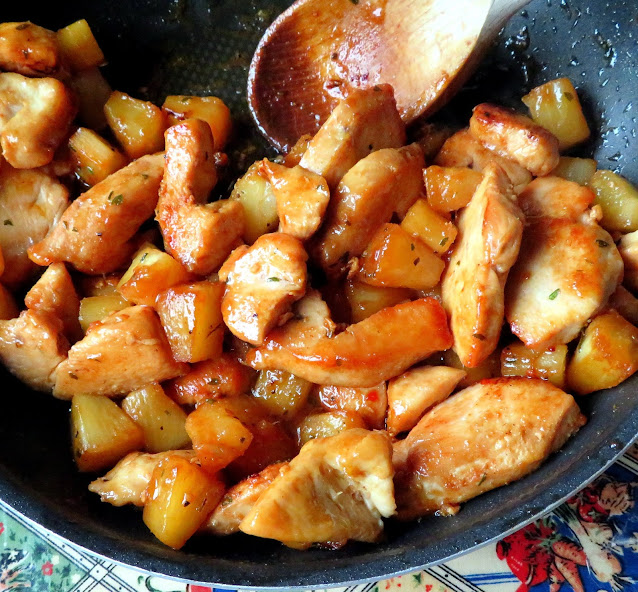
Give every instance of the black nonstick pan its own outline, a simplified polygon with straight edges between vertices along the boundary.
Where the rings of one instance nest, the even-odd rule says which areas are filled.
[[[516,528],[547,511],[602,471],[638,434],[638,376],[615,388],[578,399],[590,421],[570,442],[535,473],[511,485],[483,495],[464,505],[458,516],[447,518],[430,517],[410,524],[389,524],[385,541],[378,545],[350,544],[338,551],[294,551],[274,542],[237,535],[222,539],[193,539],[179,553],[163,546],[147,531],[137,510],[112,508],[87,491],[88,477],[77,474],[72,461],[68,428],[68,404],[30,391],[6,374],[1,374],[0,449],[0,497],[25,515],[71,541],[111,559],[154,572],[194,581],[249,588],[322,587],[393,575],[444,560]],[[226,100],[239,122],[231,158],[239,170],[268,150],[252,127],[245,100],[246,75],[252,53],[265,27],[290,3],[283,0],[123,0],[95,1],[67,0],[60,2],[2,3],[0,21],[29,19],[53,30],[80,18],[87,18],[110,61],[105,73],[115,88],[162,102],[166,94],[214,94]],[[578,88],[594,134],[588,144],[577,149],[576,155],[596,157],[601,167],[613,169],[638,184],[638,5],[635,0],[535,0],[511,21],[478,72],[440,116],[466,122],[472,105],[487,100],[521,108],[520,98],[530,87],[559,76],[569,76]]]

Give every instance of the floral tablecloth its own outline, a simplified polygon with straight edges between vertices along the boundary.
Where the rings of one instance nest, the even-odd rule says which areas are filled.
[[[638,445],[634,445],[604,474],[552,513],[495,543],[486,546],[455,560],[411,574],[382,581],[338,589],[342,592],[518,592],[598,591],[621,592],[638,591]],[[44,530],[0,502],[0,592],[23,590],[36,592],[215,592],[214,588],[161,578],[97,558]]]

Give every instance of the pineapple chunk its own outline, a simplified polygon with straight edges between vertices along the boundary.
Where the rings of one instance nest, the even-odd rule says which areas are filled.
[[[205,402],[194,411],[189,414],[186,420],[186,430],[192,441],[193,447],[202,466],[205,470],[212,474],[222,469],[244,453],[251,443],[253,436],[249,429],[223,405],[218,402]]]
[[[213,134],[215,151],[223,151],[232,131],[232,124],[230,111],[222,100],[213,96],[200,97],[196,96],[167,96],[162,108],[168,115],[168,120],[170,127],[186,119],[197,119],[207,122]]]
[[[369,429],[383,429],[388,402],[386,384],[383,382],[373,387],[369,388],[343,387],[330,385],[318,387],[316,395],[322,406],[327,410],[346,411],[351,412],[361,417]]]
[[[78,318],[80,302],[71,277],[63,263],[54,263],[48,267],[36,283],[25,296],[25,304],[28,309],[50,314],[62,321],[64,334],[70,342],[76,341],[82,337],[82,332]]]
[[[176,360],[193,363],[220,357],[222,351],[225,328],[222,318],[221,303],[224,292],[224,284],[203,281],[172,287],[158,297],[157,309],[173,353]]]
[[[570,388],[582,395],[598,390],[614,387],[624,381],[638,369],[638,329],[626,320],[613,309],[593,319],[585,330],[567,369],[567,381]]]
[[[602,208],[603,217],[600,223],[606,230],[628,232],[638,230],[638,189],[620,175],[608,170],[599,170],[592,175],[589,185],[596,195],[595,203]]]
[[[103,180],[108,176],[126,165],[128,161],[124,155],[114,148],[104,139],[92,130],[81,127],[69,138],[69,146],[76,174],[87,185],[92,186]]]
[[[96,276],[82,276],[78,278],[81,294],[86,297],[90,297],[106,295],[119,295],[119,291],[117,290],[117,286],[121,278],[121,273],[113,273]]]
[[[105,61],[105,57],[96,40],[92,32],[88,23],[85,19],[81,19],[61,29],[57,33],[57,40],[62,55],[67,63],[75,71],[79,71],[103,65]]]
[[[522,343],[515,342],[504,348],[501,353],[501,375],[506,377],[513,376],[518,376],[548,380],[553,384],[561,389],[565,389],[565,374],[567,355],[567,345],[558,345],[545,350],[536,350],[528,348]]]
[[[119,291],[125,299],[136,304],[145,304],[151,306],[155,305],[158,295],[171,287],[189,280],[191,276],[182,265],[170,255],[160,250],[152,244],[146,243],[136,253],[130,266],[120,280],[117,287]]]
[[[261,235],[277,230],[279,223],[277,204],[274,192],[269,181],[259,174],[260,162],[255,162],[248,170],[235,184],[230,197],[231,200],[239,201],[243,205],[245,224],[243,237],[246,243],[253,244]]]
[[[74,457],[79,470],[83,472],[92,472],[101,470],[112,466],[131,451],[138,450],[144,447],[144,435],[142,429],[136,425],[116,403],[105,397],[80,394],[73,397],[71,409],[71,426]]]
[[[216,476],[211,476],[195,464],[179,456],[170,456],[160,462],[153,472],[147,491],[147,500],[143,512],[144,523],[161,542],[176,549],[181,548],[192,535],[197,531],[217,505],[223,496],[225,489],[223,482]]]
[[[16,301],[12,294],[4,285],[0,284],[0,320],[9,320],[15,318],[19,315],[19,310]]]
[[[418,290],[426,290],[436,285],[439,281],[444,268],[444,262],[433,253],[430,249],[417,238],[411,236],[402,227],[389,223],[382,226],[373,237],[361,258],[361,266],[358,277],[364,282],[375,286],[412,288]]]
[[[582,111],[581,105],[576,91],[569,78],[559,78],[535,88],[527,95],[522,98],[522,102],[529,108],[533,121],[548,130],[558,138],[560,150],[566,150],[588,139],[590,135],[590,131]]]
[[[263,419],[249,426],[253,437],[251,444],[243,454],[230,463],[225,470],[233,481],[238,481],[261,471],[270,465],[291,459],[298,454],[299,449],[295,440],[291,437],[280,423]]]
[[[412,429],[427,410],[447,398],[466,375],[465,370],[443,366],[425,366],[410,370],[390,381],[387,390],[388,406],[387,429],[392,436]]]
[[[185,375],[171,381],[165,385],[166,393],[181,405],[194,405],[207,399],[234,397],[249,391],[253,377],[254,371],[248,367],[243,365],[229,354],[224,353],[217,359],[204,361],[193,365],[190,371]]]
[[[294,417],[305,405],[312,387],[312,383],[282,370],[261,370],[253,389],[253,396],[260,400],[269,413],[278,417]]]
[[[164,133],[167,127],[167,122],[164,112],[152,103],[140,100],[118,91],[114,91],[109,98],[104,107],[106,118],[109,126],[126,153],[130,158],[135,159],[147,154],[151,154],[163,150],[164,146]]]
[[[150,452],[160,452],[188,447],[191,442],[185,429],[186,413],[171,399],[164,392],[161,386],[155,382],[138,390],[132,392],[122,400],[122,409],[142,428],[144,435],[145,449]]]
[[[313,413],[304,418],[300,424],[298,430],[298,434],[299,442],[301,446],[314,439],[331,437],[354,428],[366,428],[366,424],[362,417],[355,412],[349,411],[330,411],[322,413]]]
[[[60,398],[69,399],[79,393],[114,396],[127,393],[151,382],[161,382],[186,373],[187,366],[175,361],[157,315],[152,308],[141,305],[127,308],[111,315],[102,321],[91,326],[85,337],[71,348],[67,358],[56,368],[54,395]]]
[[[104,111],[104,106],[113,92],[111,87],[98,68],[91,68],[75,73],[69,81],[69,84],[75,93],[78,100],[79,118],[90,128],[96,130],[102,130],[107,127],[107,120]]]
[[[466,376],[457,384],[461,388],[465,388],[483,380],[500,376],[500,361],[498,353],[495,351],[480,364],[474,367],[467,367],[463,365],[458,356],[453,350],[446,350],[442,356],[442,362],[447,366],[465,371]]]
[[[113,313],[118,312],[130,306],[130,303],[119,294],[107,294],[105,295],[91,296],[81,299],[79,307],[79,321],[82,330],[86,333],[92,323],[102,321]]]
[[[412,206],[401,223],[401,227],[410,234],[419,238],[436,253],[444,253],[448,251],[456,238],[457,233],[457,229],[453,223],[437,214],[425,199],[419,199]]]
[[[570,181],[578,183],[582,185],[588,185],[597,169],[597,162],[592,159],[588,159],[569,157],[564,156],[560,158],[558,166],[549,175],[560,177]]]
[[[480,172],[464,167],[443,167],[433,165],[424,170],[424,178],[428,203],[437,211],[447,213],[454,211],[466,206],[470,201],[483,177]]]
[[[390,307],[411,300],[413,294],[412,290],[405,288],[393,288],[373,286],[363,282],[349,280],[346,285],[346,297],[349,303],[352,323],[357,323],[369,317],[387,307]]]

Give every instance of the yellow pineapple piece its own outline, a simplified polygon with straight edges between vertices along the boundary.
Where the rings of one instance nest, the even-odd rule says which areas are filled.
[[[582,395],[598,390],[610,388],[619,384],[638,370],[638,329],[614,310],[610,310],[594,319],[585,330],[567,369],[567,381],[570,388]]]
[[[406,288],[393,288],[373,286],[363,282],[350,280],[346,284],[346,297],[350,307],[351,317],[352,323],[357,323],[369,317],[383,309],[389,307],[411,300],[413,296],[413,291]]]
[[[441,357],[442,362],[444,365],[463,370],[466,375],[458,384],[458,388],[464,388],[486,379],[496,377],[500,375],[500,359],[498,353],[494,352],[479,365],[471,368],[463,365],[458,356],[452,349],[444,352]]]
[[[222,319],[221,302],[224,292],[224,284],[217,282],[202,281],[197,283],[183,284],[173,287],[164,292],[158,297],[157,310],[166,333],[174,356],[176,360],[193,363],[220,357],[222,353],[225,326]]]
[[[424,180],[426,188],[427,201],[434,210],[443,213],[448,213],[466,206],[470,201],[483,177],[482,173],[463,167],[443,167],[434,165],[427,168],[424,173]]]
[[[557,167],[549,175],[560,177],[570,181],[578,183],[582,185],[588,185],[597,169],[597,162],[592,159],[579,158],[562,156]]]
[[[87,128],[80,127],[69,139],[69,146],[76,173],[83,182],[91,186],[97,184],[111,174],[128,164],[128,159],[94,131]]]
[[[153,471],[146,495],[147,500],[143,512],[144,523],[161,542],[176,549],[181,548],[186,542],[201,526],[220,501],[226,488],[219,477],[210,475],[197,465],[180,456],[172,455],[161,461]]]
[[[535,350],[527,348],[523,343],[515,342],[504,348],[501,353],[501,376],[521,376],[531,378],[541,378],[549,381],[561,389],[565,389],[565,375],[567,355],[567,345],[559,345],[546,350]]]
[[[245,427],[241,421],[228,411],[226,407],[218,402],[205,402],[194,411],[189,414],[186,420],[186,430],[193,443],[193,447],[202,466],[205,470],[212,474],[225,467],[244,453],[249,446],[253,438],[252,434],[249,429]]]
[[[629,181],[614,172],[606,170],[598,170],[592,176],[589,185],[596,195],[594,203],[602,207],[603,217],[600,223],[606,230],[611,231],[629,232],[638,230],[638,188],[634,187]]]
[[[304,407],[312,387],[311,383],[290,373],[279,370],[261,370],[253,389],[253,396],[260,400],[267,411],[274,416],[292,418]]]
[[[527,95],[522,98],[523,103],[529,108],[533,121],[548,130],[558,138],[560,149],[565,150],[588,139],[590,135],[590,131],[583,113],[577,93],[571,81],[567,78],[559,78],[535,88]]]
[[[83,472],[91,472],[109,468],[131,451],[143,449],[144,443],[144,437],[142,429],[136,425],[116,403],[106,397],[79,394],[73,397],[71,409],[71,426],[74,457],[79,470]]]
[[[419,238],[436,253],[444,253],[448,251],[452,245],[457,235],[457,229],[455,225],[438,214],[428,203],[425,199],[419,199],[411,206],[401,224],[401,227],[411,235]]]
[[[106,294],[104,295],[84,297],[80,302],[79,311],[79,321],[82,329],[85,334],[90,325],[95,322],[103,320],[111,314],[122,310],[130,306],[130,303],[119,294]]]
[[[314,413],[307,416],[301,421],[298,430],[298,436],[300,445],[304,445],[311,440],[319,438],[325,438],[333,436],[354,428],[367,428],[366,424],[362,417],[355,412],[339,410],[341,411],[329,411],[321,413]]]
[[[57,39],[60,50],[65,60],[70,66],[72,70],[79,71],[103,65],[105,61],[105,57],[96,40],[86,19],[81,19],[61,29],[57,33]]]
[[[136,253],[131,264],[118,283],[118,289],[124,298],[136,304],[154,305],[159,294],[171,287],[189,280],[191,276],[187,270],[175,259],[167,253],[162,251],[150,243],[145,243]]]
[[[160,452],[188,447],[191,443],[185,428],[186,414],[182,408],[165,394],[160,384],[152,383],[138,390],[132,392],[122,400],[122,408],[142,429],[144,433],[145,449],[150,452]]]
[[[163,150],[164,146],[164,133],[167,128],[165,113],[155,105],[149,102],[134,98],[122,92],[114,91],[104,106],[104,110],[108,124],[115,136],[126,153],[130,158],[135,159],[147,154],[151,154]]]

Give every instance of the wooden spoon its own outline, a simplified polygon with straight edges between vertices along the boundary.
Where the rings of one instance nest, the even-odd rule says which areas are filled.
[[[437,109],[463,84],[506,21],[530,0],[298,0],[275,20],[262,37],[251,64],[248,85],[249,105],[258,126],[271,143],[285,152],[305,133],[314,134],[349,86],[366,87],[381,83],[393,85],[398,108],[406,124]]]

